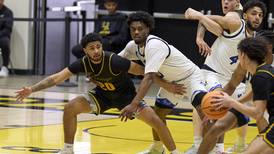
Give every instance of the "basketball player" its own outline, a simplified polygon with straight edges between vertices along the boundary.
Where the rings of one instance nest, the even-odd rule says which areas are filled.
[[[131,60],[141,60],[145,66],[145,74],[143,79],[140,84],[139,90],[130,105],[126,106],[121,113],[121,120],[125,121],[132,116],[134,112],[138,109],[138,102],[143,99],[152,83],[154,82],[159,73],[167,82],[173,82],[184,85],[187,89],[186,95],[190,98],[195,107],[200,111],[199,106],[202,96],[206,94],[206,90],[203,84],[203,79],[199,68],[179,51],[173,46],[169,44],[164,40],[156,36],[150,34],[154,27],[154,18],[150,14],[140,11],[135,13],[130,14],[128,20],[128,24],[130,28],[130,33],[133,40],[128,43],[123,51],[118,54]],[[164,122],[166,122],[166,115],[169,114],[175,105],[183,100],[182,96],[175,95],[162,88],[158,92],[155,104],[155,111]],[[153,129],[153,135],[154,141],[149,150],[141,153],[145,153],[164,154],[164,149],[163,144],[157,134]]]
[[[259,38],[264,39],[267,45],[267,53],[265,61],[266,63],[272,65],[274,68],[274,57],[273,53],[274,45],[274,32],[265,30],[262,30],[256,33],[256,37],[261,37]],[[234,72],[229,82],[224,86],[223,91],[231,95],[235,90],[238,85],[243,81],[246,76],[246,73],[247,71],[243,69],[239,64],[238,66]],[[238,101],[243,102],[247,102],[252,99],[252,91],[249,91],[249,92],[238,100]],[[249,80],[248,78],[245,80]]]
[[[206,25],[206,26],[210,32],[214,34],[218,37],[222,35],[223,31],[223,28],[219,29],[214,29],[210,26],[211,24],[208,25],[207,22],[203,22],[204,19],[208,19],[206,17],[202,20],[200,20],[198,25],[196,39],[196,43],[199,48],[199,53],[200,51],[201,55],[206,56],[212,51],[210,47],[208,45],[203,39],[205,34],[206,29],[204,25]],[[194,138],[193,136],[194,141],[193,145],[184,153],[188,154],[197,153],[198,148],[202,140],[202,131],[203,129],[201,119],[200,119],[196,110],[193,110],[193,122],[194,134]],[[224,14],[225,15],[229,12],[240,12],[242,9],[242,7],[239,0],[229,0],[231,1],[226,0],[222,0],[221,2],[223,15]],[[240,21],[237,15],[234,22],[239,23],[241,22]],[[185,14],[188,19],[189,16],[188,11],[189,13],[191,9],[189,9],[189,10],[185,12],[188,14]],[[229,20],[231,21],[232,24],[232,20],[233,16],[229,15],[231,16]],[[212,87],[206,87],[210,89]],[[230,24],[232,25],[231,27],[234,25]],[[214,149],[217,150],[219,149]]]
[[[46,78],[33,86],[23,88],[17,91],[17,99],[21,101],[32,93],[41,90],[51,87],[64,81],[74,74],[81,72],[85,72],[86,76],[98,86],[88,92],[88,94],[79,96],[71,100],[64,108],[63,122],[64,128],[64,139],[65,143],[64,148],[59,152],[62,154],[73,154],[73,144],[77,126],[77,115],[81,113],[91,113],[100,114],[110,108],[116,108],[121,109],[130,103],[136,94],[134,84],[128,76],[128,72],[138,75],[143,75],[143,67],[119,56],[113,53],[103,51],[101,37],[95,33],[90,33],[81,39],[81,44],[86,55],[82,58],[73,63],[61,71]],[[160,136],[161,140],[172,154],[176,151],[176,147],[171,135],[167,127],[155,113],[152,109],[141,100],[137,105],[135,112],[136,118],[140,119],[153,128]]]
[[[249,38],[240,42],[238,46],[239,52],[239,59],[241,67],[251,73],[253,77],[252,76],[251,82],[253,94],[253,105],[249,106],[244,105],[224,93],[224,96],[220,96],[216,97],[216,106],[223,107],[228,107],[233,108],[239,111],[244,114],[249,116],[253,118],[258,122],[259,121],[264,120],[264,113],[266,109],[269,114],[269,124],[265,126],[263,131],[251,142],[244,154],[274,154],[274,91],[274,68],[270,65],[265,63],[265,57],[267,54],[267,45],[265,41],[261,39],[257,38]],[[259,128],[260,131],[263,128]]]
[[[224,31],[222,36],[218,37],[214,43],[212,47],[212,51],[206,59],[202,70],[206,78],[206,83],[207,89],[212,90],[219,89],[223,87],[230,79],[232,74],[238,63],[237,60],[238,59],[237,46],[238,42],[239,42],[246,37],[250,37],[254,36],[254,32],[258,29],[266,13],[266,9],[265,5],[261,2],[256,0],[251,0],[246,3],[244,7],[244,12],[243,17],[245,21],[241,20],[241,16],[236,12],[228,12],[224,17],[218,16],[208,16],[215,21],[223,27]],[[218,139],[213,137],[210,134],[217,129],[220,131],[224,130],[223,128],[230,122],[236,122],[236,127],[240,127],[248,123],[249,119],[245,116],[232,108],[226,116],[217,121],[217,122],[205,135],[201,145],[199,149],[203,153],[207,153],[212,149]],[[189,10],[187,13],[191,19],[200,19],[202,15],[204,18],[208,17],[200,13],[194,10]],[[234,98],[238,98],[245,93],[245,85],[241,84],[238,88],[234,94]],[[216,150],[221,152],[225,151],[222,139],[216,146]],[[245,138],[243,138],[239,144],[245,146]]]

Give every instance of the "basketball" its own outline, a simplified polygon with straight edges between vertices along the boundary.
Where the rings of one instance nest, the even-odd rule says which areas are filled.
[[[223,94],[219,91],[211,91],[213,92],[209,92],[203,97],[201,105],[202,112],[206,115],[209,119],[214,120],[222,118],[227,112],[229,108],[226,108],[224,107],[218,110],[213,106],[211,105],[213,104],[212,100],[214,96],[222,96]]]

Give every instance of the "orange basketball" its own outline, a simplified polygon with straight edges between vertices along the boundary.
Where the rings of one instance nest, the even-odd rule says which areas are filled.
[[[211,105],[215,102],[212,102],[213,97],[216,96],[222,96],[223,94],[219,91],[211,91],[213,92],[209,92],[203,97],[201,105],[201,108],[203,112],[208,118],[213,120],[215,119],[219,119],[223,117],[227,112],[229,108],[226,108],[224,107],[218,110],[216,110],[214,106]]]

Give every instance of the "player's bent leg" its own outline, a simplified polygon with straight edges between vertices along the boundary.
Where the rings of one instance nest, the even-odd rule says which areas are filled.
[[[196,154],[200,145],[200,144],[202,140],[202,122],[195,108],[193,110],[193,117],[192,115],[193,123],[194,139],[193,145],[190,148],[186,150],[185,154]]]
[[[206,133],[200,146],[198,150],[198,154],[208,154],[214,147],[219,137],[225,133],[227,131],[231,129],[236,127],[237,125],[237,119],[235,115],[233,113],[229,112],[226,115],[220,119],[217,120],[213,125]]]
[[[91,108],[86,98],[82,96],[79,96],[69,101],[69,103],[65,105],[64,109],[63,120],[64,138],[65,143],[64,148],[58,153],[63,154],[73,154],[73,147],[74,137],[76,132],[77,126],[77,115],[81,113],[87,113],[91,111]]]
[[[161,119],[164,124],[166,124],[166,115],[168,115],[172,110],[175,105],[174,105],[166,99],[164,98],[157,98],[156,101],[154,109],[155,113],[159,116],[156,116]],[[157,131],[154,130],[152,126],[153,137],[153,141],[154,140],[152,144],[149,148],[149,149],[139,153],[139,154],[143,154],[154,153],[156,151],[158,151],[163,152],[164,150],[163,144],[161,140],[160,139],[159,134],[158,136]]]
[[[249,145],[247,148],[247,150],[243,153],[246,154],[273,154],[274,152],[274,147],[272,147],[266,143],[263,139],[263,136],[257,136]]]
[[[160,138],[161,140],[169,151],[174,153],[175,154],[174,150],[176,150],[176,147],[173,139],[169,130],[166,125],[156,114],[153,110],[153,109],[149,107],[145,107],[139,112],[137,118],[143,121],[154,129]],[[163,153],[163,151],[159,151],[162,153]]]
[[[154,110],[155,112],[162,121],[166,124],[166,116],[172,112],[172,109],[166,108],[160,108],[156,106],[155,105]],[[153,135],[154,142],[155,141],[159,141],[160,139],[158,135],[155,131],[156,130],[152,129]]]
[[[244,135],[244,136],[238,136],[238,138],[236,142],[233,146],[234,147],[228,148],[226,152],[231,153],[241,153],[246,149],[247,145],[245,143],[245,137],[244,132],[245,133],[246,133],[247,125],[250,120],[249,119],[249,118],[238,111],[234,109],[230,109],[229,112],[233,113],[236,116],[237,120],[237,124],[238,130],[236,131],[244,131],[240,133],[240,134]]]

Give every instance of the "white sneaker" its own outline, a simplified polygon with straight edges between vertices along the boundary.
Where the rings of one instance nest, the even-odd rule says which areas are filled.
[[[9,71],[7,67],[3,66],[2,65],[0,73],[0,77],[7,77],[9,75]]]
[[[56,154],[74,154],[74,153],[73,149],[62,149]]]
[[[154,150],[156,149],[150,149],[142,152],[136,153],[139,154],[165,154],[165,150],[164,147],[162,151]]]
[[[197,154],[198,150],[198,146],[196,146],[193,144],[190,148],[186,150],[184,154]]]

